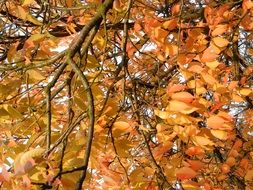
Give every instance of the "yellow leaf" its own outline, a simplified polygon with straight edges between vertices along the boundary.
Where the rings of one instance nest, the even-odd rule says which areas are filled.
[[[47,34],[35,34],[31,35],[28,39],[30,41],[40,41],[46,38],[47,36]]]
[[[35,1],[36,0],[24,0],[22,6],[25,6],[33,4]]]
[[[220,35],[224,33],[228,30],[228,28],[227,24],[222,25],[221,23],[221,25],[217,25],[213,31],[212,32],[212,36],[216,36]]]
[[[227,140],[228,136],[227,132],[222,130],[217,130],[211,129],[213,130],[210,130],[212,135],[217,138],[221,140]]]
[[[124,121],[116,121],[113,125],[113,130],[118,130],[127,132],[128,131],[131,129],[130,124]]]
[[[167,105],[167,110],[171,111],[178,112],[185,114],[189,114],[199,109],[195,107],[194,107],[190,104],[185,103],[177,100],[171,100],[169,103],[168,107]]]
[[[202,72],[201,74],[205,82],[211,85],[213,85],[217,82],[215,78],[211,75],[206,72]]]
[[[87,107],[83,99],[80,98],[76,96],[74,96],[74,101],[81,110],[86,111],[87,111]]]
[[[189,181],[190,182],[186,181],[188,182],[182,182],[182,186],[184,190],[200,190],[201,189],[198,185],[193,182]]]
[[[39,21],[33,16],[29,14],[28,14],[26,18],[27,20],[34,24],[39,26],[43,25],[43,23]]]
[[[45,79],[45,78],[38,70],[34,69],[30,70],[27,71],[27,72],[29,76],[29,79],[32,79],[36,81],[40,81]]]
[[[206,62],[206,66],[213,70],[217,69],[216,68],[220,63],[219,62],[215,60],[216,61]]]
[[[193,136],[192,139],[193,143],[197,146],[199,146],[203,148],[207,148],[204,146],[213,146],[214,144],[213,142],[206,137],[200,136]]]
[[[16,109],[9,105],[4,105],[5,110],[7,111],[12,118],[22,118],[22,114]]]
[[[17,14],[18,18],[23,19],[21,20],[26,20],[27,18],[28,13],[23,7],[19,6],[17,8]]]
[[[29,151],[18,154],[15,160],[14,161],[14,171],[16,175],[24,174],[25,173],[29,170],[35,165],[35,160],[34,162],[33,158],[40,157],[42,156],[45,150],[46,149],[41,148],[38,148],[30,150]]]
[[[88,55],[87,58],[87,62],[86,67],[90,69],[95,68],[99,66],[99,64],[96,58],[94,58],[96,57],[92,55]],[[85,55],[84,57],[86,58]]]
[[[211,46],[207,48],[203,53],[201,57],[201,61],[204,62],[209,62],[214,61],[218,56],[219,58],[219,56]]]
[[[253,90],[249,88],[244,88],[239,91],[241,95],[247,96],[251,94],[252,92],[253,94]]]
[[[221,37],[216,37],[212,39],[216,46],[217,45],[219,47],[226,47],[229,43],[229,41],[228,40]]]
[[[246,179],[244,180],[252,181],[253,179],[253,170],[248,170],[244,178]]]
[[[156,115],[162,119],[168,119],[170,117],[170,113],[166,111],[162,111],[155,109],[157,110],[154,110],[155,115]]]
[[[233,93],[232,96],[232,100],[236,102],[244,102],[244,99],[240,96],[235,93]]]

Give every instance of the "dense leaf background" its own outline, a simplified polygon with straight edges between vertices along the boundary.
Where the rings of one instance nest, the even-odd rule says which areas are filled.
[[[247,0],[104,0],[0,0],[0,179],[0,189],[62,189],[66,190],[97,189],[137,189],[212,190],[253,189],[253,70],[253,1]]]

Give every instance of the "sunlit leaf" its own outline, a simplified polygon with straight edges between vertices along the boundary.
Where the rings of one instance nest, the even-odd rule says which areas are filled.
[[[220,63],[219,62],[215,60],[216,61],[206,62],[206,64],[210,69],[215,70]]]
[[[210,47],[208,47],[204,52],[201,57],[201,61],[203,62],[207,62],[216,61],[214,60],[220,56],[216,53],[215,54],[215,50]]]
[[[171,100],[169,103],[168,107],[167,105],[167,110],[171,111],[178,112],[185,114],[189,114],[199,109],[189,104],[176,100]]]
[[[167,89],[167,93],[171,93],[180,91],[185,89],[188,87],[186,85],[176,84],[172,85],[169,85]]]
[[[220,130],[210,130],[212,134],[212,135],[221,140],[226,140],[228,137],[228,135],[226,131]]]
[[[187,149],[185,153],[190,156],[200,155],[204,153],[204,151],[201,147],[195,146],[197,147],[191,147]]]
[[[36,1],[34,0],[24,0],[22,4],[22,6],[26,6],[34,3]]]
[[[184,101],[182,102],[190,103],[194,100],[194,96],[191,94],[187,92],[178,92],[173,94],[172,94],[171,98],[175,100]]]
[[[124,121],[116,121],[113,125],[113,130],[118,130],[126,132],[130,130],[131,130],[131,128],[130,124]]]
[[[249,88],[246,88],[242,89],[239,91],[241,95],[247,96],[251,94],[252,92],[253,94],[253,90]]]
[[[218,24],[212,32],[212,36],[217,36],[222,34],[228,31],[228,26],[225,24],[220,24],[219,26]]]
[[[216,46],[217,45],[219,47],[226,47],[229,43],[229,41],[228,40],[221,37],[216,37],[212,39]]]
[[[37,149],[33,149],[26,152],[21,153],[18,155],[17,156],[14,162],[14,170],[17,175],[26,173],[27,171],[34,167],[35,163],[34,158],[42,156],[45,150],[46,149],[40,148],[35,148]]]
[[[172,30],[176,28],[177,26],[177,19],[173,19],[171,20],[165,21],[162,26],[163,26],[163,28],[170,30]]]
[[[201,136],[194,136],[193,138],[192,136],[192,141],[193,141],[195,145],[205,148],[207,146],[213,146],[214,144],[209,138]]]
[[[180,169],[176,171],[176,175],[178,179],[182,180],[191,179],[195,177],[196,177],[197,173],[198,172],[196,172],[192,169],[188,167],[184,167],[180,168]]]

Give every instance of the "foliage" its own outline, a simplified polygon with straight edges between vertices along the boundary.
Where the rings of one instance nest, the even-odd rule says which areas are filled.
[[[194,190],[253,189],[253,89],[252,79],[253,31],[253,2],[249,0],[167,0],[163,1],[135,0],[88,0],[1,0],[0,5],[0,81],[0,120],[1,134],[0,181],[1,189],[125,189],[177,189]]]

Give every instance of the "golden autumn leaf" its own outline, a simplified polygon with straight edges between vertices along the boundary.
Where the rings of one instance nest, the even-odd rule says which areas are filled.
[[[202,62],[208,62],[215,61],[215,59],[219,57],[219,56],[212,47],[208,47],[204,52],[201,57],[202,58],[200,58]]]
[[[204,152],[203,148],[202,148],[198,146],[194,146],[189,148],[184,152],[188,155],[191,156],[193,156],[200,155],[204,153]]]
[[[198,160],[189,160],[186,162],[190,165],[187,167],[189,167],[195,171],[197,171],[201,170],[204,166],[205,165],[202,161]]]
[[[23,7],[19,6],[17,8],[17,12],[16,13],[18,17],[24,20],[28,19],[27,18],[28,13],[29,14]]]
[[[17,119],[18,117],[18,119],[22,118],[22,114],[15,108],[10,105],[5,105],[7,104],[3,105],[3,106],[7,112],[8,112],[11,117]]]
[[[166,44],[165,47],[165,55],[168,56],[173,56],[177,54],[178,52],[178,47],[176,45],[170,44]]]
[[[252,181],[253,179],[253,170],[248,170],[244,178],[246,179],[244,180],[247,180]]]
[[[187,87],[186,85],[178,84],[172,84],[174,85],[169,85],[167,89],[167,93],[171,93],[180,91],[188,88]]]
[[[195,145],[198,146],[205,148],[207,147],[205,146],[213,146],[214,144],[208,137],[200,136],[195,136],[191,137],[192,140]]]
[[[211,131],[210,129],[211,134],[215,137],[221,140],[227,140],[228,136],[228,133],[226,131],[220,130],[216,130],[212,129]]]
[[[168,119],[169,118],[171,113],[166,111],[162,111],[157,109],[155,110],[154,111],[155,115],[156,115],[162,119]]]
[[[167,110],[171,111],[178,112],[185,114],[189,114],[199,109],[195,107],[190,104],[185,103],[177,100],[171,100],[170,102],[169,100],[169,105],[167,106]]]
[[[228,29],[228,25],[226,24],[220,24],[216,26],[214,30],[213,30],[211,34],[213,35],[211,36],[216,36],[224,34],[226,32],[227,32]]]
[[[14,161],[14,170],[16,175],[24,174],[25,173],[32,168],[35,164],[34,158],[39,157],[41,157],[45,151],[45,149],[41,148],[37,148],[30,150],[26,152],[20,153],[16,158]]]
[[[171,30],[175,29],[177,26],[177,19],[173,19],[171,20],[165,21],[162,26],[163,26],[164,29]]]
[[[201,74],[205,82],[211,85],[214,85],[217,81],[213,76],[206,72],[202,72]]]
[[[216,46],[223,48],[221,47],[226,47],[229,43],[229,41],[228,40],[221,37],[216,37],[212,39],[215,44],[216,45],[218,45]]]
[[[40,71],[36,69],[31,69],[33,70],[28,70],[27,73],[29,75],[29,79],[32,79],[36,81],[40,81],[45,79],[45,78],[41,73]]]
[[[253,90],[249,88],[244,88],[242,89],[238,92],[242,95],[247,96],[251,94],[252,92],[253,94]]]
[[[231,127],[225,124],[228,123],[229,123],[229,121],[222,117],[217,115],[213,115],[208,118],[207,119],[207,126],[212,129],[219,130],[231,130]]]
[[[193,178],[197,176],[197,172],[196,172],[192,169],[188,167],[183,167],[181,168],[176,171],[176,175],[178,179],[183,180],[187,180],[188,178],[188,180]]]
[[[194,100],[194,96],[188,92],[176,92],[178,93],[173,93],[171,96],[172,99],[185,102],[186,103],[190,103]]]
[[[116,121],[113,125],[113,130],[118,130],[126,132],[130,130],[131,130],[131,128],[130,124],[124,121]]]
[[[31,4],[35,3],[35,0],[24,0],[22,4],[22,6],[27,6]]]
[[[198,184],[198,183],[192,181],[188,181],[186,182],[182,182],[182,186],[184,190],[200,190],[200,188]]]
[[[207,65],[210,69],[214,70],[220,65],[220,61],[219,63],[216,59],[215,61],[207,62],[206,63],[206,67]]]

